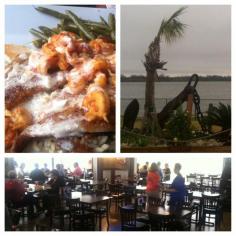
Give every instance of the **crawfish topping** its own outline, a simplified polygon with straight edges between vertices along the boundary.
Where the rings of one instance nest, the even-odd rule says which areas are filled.
[[[110,108],[110,102],[109,98],[107,94],[104,90],[92,90],[91,92],[86,95],[83,101],[83,105],[84,107],[87,111],[85,115],[85,116],[88,121],[92,121],[96,119],[101,119],[107,122],[108,122],[107,116],[108,116]]]
[[[52,137],[57,138],[80,137],[87,132],[93,133],[114,131],[115,101],[115,44],[108,41],[102,38],[97,38],[90,41],[86,41],[78,36],[74,33],[63,31],[50,37],[47,42],[43,44],[39,50],[32,50],[23,64],[18,63],[18,67],[14,66],[10,69],[6,75],[6,79],[8,86],[6,89],[6,104],[10,103],[5,113],[5,142],[7,150],[12,150],[13,147],[19,145],[18,140],[22,137],[35,137],[39,138]],[[22,68],[20,72],[18,68]]]

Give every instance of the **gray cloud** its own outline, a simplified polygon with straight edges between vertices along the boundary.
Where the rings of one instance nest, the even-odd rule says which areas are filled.
[[[162,49],[162,54],[161,58],[168,61],[167,67],[168,71],[165,74],[173,75],[178,74],[190,74],[194,73],[205,74],[231,75],[231,9],[229,5],[200,5],[196,6],[192,5],[187,8],[185,13],[181,16],[181,20],[188,25],[184,37],[171,45],[167,45],[163,42],[161,47]],[[142,61],[149,44],[155,36],[160,25],[161,20],[169,16],[181,6],[149,5],[144,6],[139,5],[137,6],[121,6],[121,70],[123,74],[144,74],[145,70],[143,66]]]

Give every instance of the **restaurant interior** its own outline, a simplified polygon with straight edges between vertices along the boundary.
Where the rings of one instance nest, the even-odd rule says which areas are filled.
[[[5,231],[12,231],[231,231],[231,158],[206,158],[202,157],[196,158],[163,158],[155,157],[146,158],[142,157],[134,158],[113,157],[99,158],[74,157],[66,158],[35,158],[32,162],[32,157],[19,158],[5,158]]]

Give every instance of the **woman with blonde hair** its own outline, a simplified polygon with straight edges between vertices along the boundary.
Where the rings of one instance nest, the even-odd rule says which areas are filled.
[[[147,177],[147,186],[146,191],[148,199],[148,201],[152,199],[156,201],[158,201],[160,198],[160,176],[158,171],[158,167],[156,163],[152,163],[149,169]]]

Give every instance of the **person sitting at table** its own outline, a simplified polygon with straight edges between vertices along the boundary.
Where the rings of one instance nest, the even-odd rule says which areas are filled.
[[[156,163],[152,163],[149,169],[149,171],[147,175],[147,180],[146,191],[148,199],[148,201],[149,203],[151,199],[152,200],[158,201],[160,198],[160,176],[158,171],[158,167]]]
[[[18,179],[24,179],[25,175],[26,174],[24,170],[25,168],[25,163],[21,163],[20,167],[19,168],[18,175]]]
[[[49,176],[50,175],[50,171],[47,166],[47,163],[44,163],[44,168],[41,169],[43,172],[45,176]]]
[[[164,179],[162,180],[166,181],[169,181],[170,179],[171,171],[168,165],[168,163],[165,163],[165,168],[163,169],[164,175]]]
[[[80,177],[84,174],[83,173],[78,163],[79,162],[75,162],[74,164],[74,168],[75,168],[73,172],[72,171],[72,176],[79,177]]]
[[[181,207],[184,203],[184,196],[186,195],[187,191],[185,185],[185,180],[182,176],[180,172],[181,168],[181,164],[180,163],[176,163],[174,168],[174,172],[176,175],[176,176],[172,183],[170,188],[165,191],[170,193],[170,198],[169,205],[175,207]]]
[[[60,176],[65,177],[65,173],[64,168],[62,164],[56,164],[56,170],[58,171],[59,175]]]
[[[50,186],[50,191],[51,193],[60,194],[60,188],[64,187],[65,186],[65,182],[64,177],[59,174],[58,170],[55,169],[51,171],[51,177],[50,181],[46,184]]]
[[[55,204],[59,204],[60,199],[60,195],[64,193],[63,192],[62,190],[65,185],[65,181],[63,177],[59,175],[58,171],[55,169],[53,169],[50,174],[51,176],[51,178],[49,182],[47,182],[47,184],[50,188],[48,189],[46,193],[44,193],[43,199],[43,203],[44,209],[48,210],[50,212],[55,205]]]
[[[35,167],[35,169],[30,173],[30,177],[34,183],[35,182],[38,181],[38,182],[43,183],[45,182],[47,178],[42,170],[39,169],[39,166],[36,162]]]
[[[145,165],[140,169],[139,174],[140,172],[140,177],[145,178],[146,178],[148,173],[148,169],[146,165]]]
[[[14,207],[16,208],[20,208],[26,206],[28,207],[28,212],[29,216],[33,216],[34,214],[34,209],[35,201],[32,195],[28,194],[25,194],[26,191],[23,182],[17,179],[17,176],[16,171],[11,170],[10,172],[9,170],[8,177],[9,178],[5,183],[5,188],[6,200],[13,204]]]

